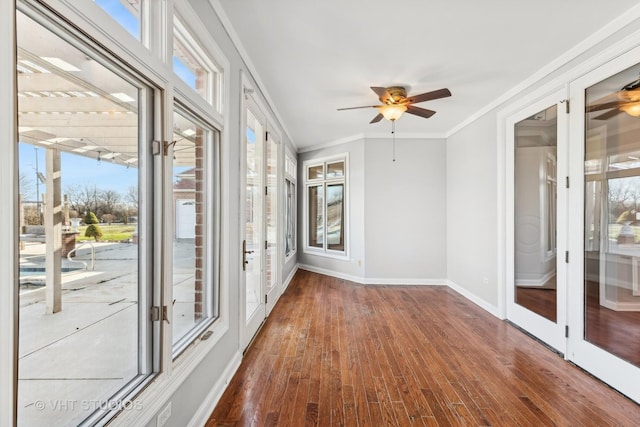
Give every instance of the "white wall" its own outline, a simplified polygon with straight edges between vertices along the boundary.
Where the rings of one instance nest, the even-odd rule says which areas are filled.
[[[447,207],[447,277],[453,285],[461,287],[491,307],[498,306],[497,271],[497,168],[502,166],[497,164],[497,153],[496,146],[497,136],[495,114],[487,114],[447,139],[446,147]]]
[[[446,283],[446,229],[443,225],[447,223],[446,206],[446,172],[445,167],[446,147],[444,139],[397,139],[396,144],[396,162],[392,160],[392,141],[388,139],[367,139],[364,144],[365,160],[364,198],[365,202],[365,279],[367,283],[386,283],[413,284]]]

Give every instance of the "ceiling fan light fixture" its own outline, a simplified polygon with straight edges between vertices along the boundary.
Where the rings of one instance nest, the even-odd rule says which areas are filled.
[[[640,102],[632,102],[630,103],[621,105],[620,108],[622,110],[629,115],[635,117],[640,117]]]
[[[384,118],[390,121],[394,121],[401,117],[403,113],[407,110],[407,106],[403,104],[388,104],[378,107],[380,111]]]

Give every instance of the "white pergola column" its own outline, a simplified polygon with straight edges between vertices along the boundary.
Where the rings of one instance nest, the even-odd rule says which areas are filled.
[[[62,213],[61,180],[61,156],[59,150],[48,148],[46,152],[46,190],[44,216],[46,247],[45,269],[46,273],[46,314],[52,314],[62,310],[61,256],[62,246]]]

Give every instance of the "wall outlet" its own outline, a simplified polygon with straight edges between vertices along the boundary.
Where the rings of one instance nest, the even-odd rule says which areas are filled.
[[[483,285],[488,285],[489,283],[489,279],[487,277],[483,277],[482,281]]]
[[[158,414],[157,419],[156,427],[161,427],[166,424],[166,423],[169,419],[171,415],[171,402],[169,402],[165,408]]]

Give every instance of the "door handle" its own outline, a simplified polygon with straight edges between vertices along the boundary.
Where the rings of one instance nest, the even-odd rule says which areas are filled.
[[[243,271],[246,271],[246,266],[248,263],[249,262],[246,257],[247,254],[251,254],[255,252],[253,250],[247,251],[246,248],[246,240],[243,240],[242,247],[242,265]]]

